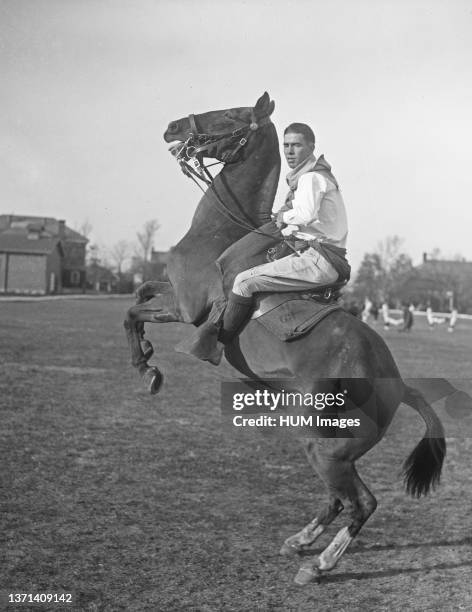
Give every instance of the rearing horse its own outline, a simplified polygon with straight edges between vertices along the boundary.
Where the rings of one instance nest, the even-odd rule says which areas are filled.
[[[285,541],[281,553],[288,554],[299,552],[309,547],[346,506],[350,512],[350,522],[340,530],[317,560],[311,558],[302,565],[295,579],[300,585],[312,581],[319,571],[332,569],[376,507],[376,500],[357,473],[354,462],[381,440],[401,402],[413,407],[425,421],[426,433],[404,464],[407,491],[418,496],[426,493],[438,482],[445,453],[444,432],[440,421],[422,395],[403,382],[392,356],[383,339],[369,327],[345,311],[339,309],[323,319],[315,329],[293,342],[281,342],[255,320],[250,320],[239,336],[225,348],[226,359],[245,376],[257,381],[269,381],[272,388],[284,390],[288,378],[293,388],[303,393],[317,393],[320,379],[351,380],[350,393],[360,398],[365,392],[365,381],[369,381],[369,401],[363,404],[363,413],[377,425],[368,436],[360,438],[327,438],[322,436],[301,440],[309,461],[327,487],[329,500],[305,528]],[[204,145],[205,156],[225,161],[225,165],[201,199],[188,232],[170,252],[168,263],[169,283],[149,282],[139,287],[137,305],[129,310],[125,325],[134,364],[152,393],[158,393],[163,377],[156,367],[147,365],[154,349],[144,337],[144,323],[183,322],[199,326],[207,319],[214,303],[223,295],[222,281],[215,262],[224,251],[252,229],[269,222],[280,171],[280,158],[276,130],[269,118],[275,106],[266,92],[253,107],[243,107],[205,113],[171,122],[164,136],[167,142],[179,141],[196,148]],[[358,386],[352,379],[361,379]]]

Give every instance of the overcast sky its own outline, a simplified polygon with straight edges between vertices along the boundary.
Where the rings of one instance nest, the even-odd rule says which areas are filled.
[[[405,239],[404,248],[418,263],[422,252],[439,247],[445,256],[460,253],[472,261],[472,171],[472,4],[465,0],[314,0],[224,0],[0,0],[0,155],[0,211],[5,213],[32,214],[64,218],[72,228],[88,219],[93,227],[92,239],[105,248],[123,239],[132,241],[144,222],[155,217],[161,225],[154,247],[161,251],[176,243],[187,229],[201,192],[181,173],[161,137],[169,121],[190,114],[229,107],[253,105],[266,89],[277,104],[272,118],[280,133],[292,120],[310,123],[317,137],[317,154],[324,153],[341,185],[349,216],[348,254],[354,266],[385,237],[397,234]],[[283,199],[285,188],[281,183],[277,199]]]

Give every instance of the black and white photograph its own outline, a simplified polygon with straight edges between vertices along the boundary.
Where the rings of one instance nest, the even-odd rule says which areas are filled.
[[[305,612],[457,611],[471,609],[472,507],[472,205],[472,4],[464,0],[251,0],[0,0],[0,475],[0,610],[107,612]]]

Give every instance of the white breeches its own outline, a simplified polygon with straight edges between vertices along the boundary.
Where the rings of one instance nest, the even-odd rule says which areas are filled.
[[[233,292],[242,296],[249,297],[256,292],[283,292],[294,290],[312,289],[316,287],[333,283],[337,280],[338,274],[332,265],[317,251],[311,247],[298,256],[294,253],[278,260],[257,266],[242,272],[236,276],[233,287]]]

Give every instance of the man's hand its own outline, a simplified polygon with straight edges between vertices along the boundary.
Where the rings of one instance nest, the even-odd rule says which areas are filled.
[[[289,236],[293,234],[295,232],[299,230],[299,226],[290,224],[292,225],[288,225],[283,229],[281,231],[282,235],[285,236]]]
[[[278,229],[282,229],[286,224],[283,219],[284,210],[279,210],[275,218],[275,223]]]

